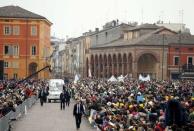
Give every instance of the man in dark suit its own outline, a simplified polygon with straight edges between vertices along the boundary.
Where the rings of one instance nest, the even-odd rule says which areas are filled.
[[[82,115],[84,114],[84,106],[79,99],[78,101],[77,99],[77,103],[74,105],[73,114],[74,115],[76,122],[76,126],[78,130],[80,127]]]
[[[60,95],[60,106],[61,104],[60,108],[61,106],[61,111],[62,109],[65,110],[65,99],[64,90]]]
[[[173,100],[169,100],[167,103],[167,106],[165,114],[165,122],[166,126],[172,126],[172,128],[174,128],[179,127],[179,128],[185,125],[186,125],[187,119],[186,112],[183,107],[178,100],[172,99]],[[174,130],[176,130],[175,128]]]
[[[66,106],[69,106],[70,102],[70,98],[71,98],[69,91],[70,90],[65,89],[67,90],[64,91],[65,101]]]
[[[43,88],[39,91],[39,95],[41,106],[43,106],[43,104],[46,100],[46,94],[47,96],[45,89]]]

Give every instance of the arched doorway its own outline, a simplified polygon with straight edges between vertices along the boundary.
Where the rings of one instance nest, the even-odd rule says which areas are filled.
[[[128,55],[128,72],[131,76],[132,72],[132,54],[130,52]]]
[[[113,75],[116,76],[117,76],[117,61],[115,53],[113,56]]]
[[[104,55],[104,77],[107,78],[107,71],[108,73],[107,68],[107,57],[105,53]]]
[[[124,74],[122,75],[126,75],[127,73],[127,57],[125,53],[123,56],[123,62],[124,66],[123,64],[124,68]]]
[[[99,56],[95,55],[95,68],[96,66],[95,71],[95,77],[98,78],[99,65],[98,62],[98,57]]]
[[[29,75],[30,75],[34,74],[37,70],[38,65],[36,64],[38,63],[33,62],[29,64]],[[38,75],[33,76],[36,78],[38,78]]]
[[[90,63],[91,69],[90,68],[91,74],[92,77],[94,74],[94,59],[93,55],[91,55],[91,59]]]
[[[108,56],[108,78],[112,76],[112,59],[110,53]]]
[[[101,54],[99,57],[99,77],[102,78],[103,76],[103,59]]]
[[[117,74],[118,76],[123,75],[122,72],[122,59],[121,54],[118,54],[118,66],[119,66]]]
[[[157,66],[157,61],[156,57],[152,54],[146,53],[148,54],[144,54],[139,57],[138,61],[137,65],[138,63],[138,77],[140,73],[141,74],[145,76],[149,74],[151,78],[155,79],[156,78]]]

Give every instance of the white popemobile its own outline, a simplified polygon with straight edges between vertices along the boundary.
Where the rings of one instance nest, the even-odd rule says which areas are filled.
[[[60,99],[60,94],[61,94],[63,90],[64,80],[60,79],[50,79],[48,85],[49,83],[49,94],[47,98],[49,103],[50,102],[52,101],[50,100],[55,100],[55,101]]]

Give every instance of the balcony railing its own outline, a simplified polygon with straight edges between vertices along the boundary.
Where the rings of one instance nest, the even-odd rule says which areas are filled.
[[[194,65],[190,64],[184,64],[182,67],[182,72],[194,72]]]

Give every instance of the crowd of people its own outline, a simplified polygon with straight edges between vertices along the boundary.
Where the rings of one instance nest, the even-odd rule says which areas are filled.
[[[88,79],[79,80],[75,85],[74,83],[72,87],[75,92],[75,98],[80,98],[88,110],[89,122],[95,127],[103,131],[123,131],[140,130],[138,131],[148,130],[163,131],[170,128],[174,131],[175,130],[194,130],[194,81],[185,80],[173,81],[161,81],[153,80],[145,82],[137,80],[129,79],[125,79],[124,82],[109,82],[106,80],[92,79]]]
[[[72,95],[75,99],[81,100],[81,105],[84,104],[84,112],[88,115],[88,119],[92,126],[96,127],[102,131],[130,131],[137,130],[141,131],[146,130],[164,131],[165,129],[180,130],[194,130],[194,81],[185,80],[169,81],[159,81],[155,80],[147,81],[141,81],[127,78],[122,82],[112,82],[102,79],[94,79],[88,78],[80,80],[76,83],[65,84],[60,98],[61,102],[61,110],[65,109],[65,105],[68,106]],[[4,116],[11,111],[15,111],[15,107],[21,104],[28,98],[34,95],[40,98],[40,102],[45,102],[48,91],[48,86],[45,81],[37,80],[30,80],[21,82],[16,80],[5,80],[0,82],[0,118]],[[74,106],[74,115],[81,110],[79,103],[78,106]],[[80,119],[76,119],[77,128],[79,128],[81,121]],[[45,95],[41,99],[41,97],[45,90]]]
[[[0,81],[0,118],[4,116],[10,112],[11,111],[15,111],[16,107],[23,103],[26,99],[34,95],[38,95],[38,91],[42,88],[46,86],[46,84],[44,81],[38,80],[32,80],[22,81],[22,82],[18,80],[4,80]]]

